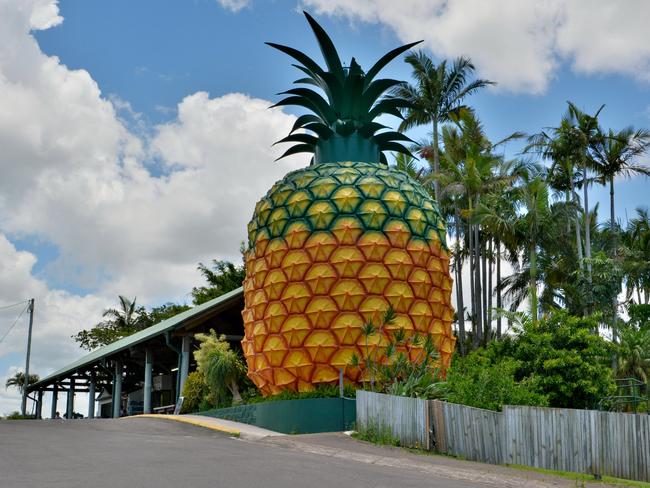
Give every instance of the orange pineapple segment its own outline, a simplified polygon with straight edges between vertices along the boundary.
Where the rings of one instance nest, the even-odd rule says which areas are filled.
[[[309,391],[319,384],[335,383],[342,368],[346,382],[365,381],[363,367],[352,367],[352,357],[359,357],[361,366],[368,355],[381,359],[391,334],[402,327],[407,336],[430,334],[439,351],[441,367],[448,367],[455,342],[452,331],[451,280],[443,225],[435,202],[419,184],[403,173],[377,164],[355,162],[351,163],[322,163],[289,174],[259,202],[249,228],[249,246],[245,256],[247,273],[244,312],[245,338],[242,342],[250,377],[264,395],[276,394],[284,390]],[[367,339],[362,333],[363,324],[371,320],[377,327],[389,304],[396,313],[395,322]],[[403,352],[414,361],[421,359],[422,347],[408,347]]]

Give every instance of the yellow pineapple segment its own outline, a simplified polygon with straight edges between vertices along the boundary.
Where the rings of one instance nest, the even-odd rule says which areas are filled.
[[[440,354],[440,365],[447,368],[456,342],[450,327],[453,317],[449,260],[444,243],[444,228],[435,203],[417,183],[402,173],[370,163],[322,163],[288,174],[257,206],[249,228],[249,247],[246,253],[245,308],[242,314],[246,331],[242,346],[252,380],[264,395],[277,394],[283,390],[312,391],[315,385],[336,383],[341,369],[347,382],[369,381],[363,365],[367,356],[382,361],[391,335],[402,329],[407,337],[430,335]],[[367,338],[362,334],[363,325],[370,321],[378,327],[389,305],[395,312],[395,320]],[[421,361],[423,352],[421,344],[398,347],[411,361]],[[355,357],[359,359],[360,367],[352,366]]]

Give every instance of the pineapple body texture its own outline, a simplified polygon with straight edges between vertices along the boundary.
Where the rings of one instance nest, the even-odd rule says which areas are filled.
[[[445,230],[435,202],[421,185],[404,173],[376,164],[355,162],[318,164],[290,173],[275,185],[256,206],[254,215],[248,227],[249,239],[245,259],[246,268],[243,351],[248,365],[248,375],[264,395],[277,394],[283,390],[310,391],[317,385],[337,382],[342,368],[347,382],[364,382],[363,370],[351,365],[354,354],[363,361],[369,355],[381,359],[390,334],[402,327],[408,336],[430,334],[440,354],[440,366],[447,368],[456,342],[452,332],[451,280],[445,242]],[[367,338],[362,332],[363,325],[371,320],[377,326],[390,306],[396,314],[395,322]],[[417,360],[422,345],[411,345],[406,352],[412,360]]]

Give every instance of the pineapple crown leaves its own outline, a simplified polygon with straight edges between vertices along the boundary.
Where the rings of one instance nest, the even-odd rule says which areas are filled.
[[[270,42],[266,44],[294,58],[299,64],[292,64],[307,76],[296,80],[295,84],[309,85],[320,89],[325,96],[308,87],[297,87],[278,94],[288,96],[271,107],[291,105],[301,106],[312,112],[297,118],[288,136],[275,143],[296,143],[277,159],[303,152],[313,153],[320,141],[325,141],[336,135],[346,137],[356,133],[365,139],[372,139],[379,148],[381,162],[387,163],[382,151],[394,151],[412,156],[410,152],[401,142],[414,142],[399,131],[376,132],[389,128],[374,121],[380,115],[387,114],[402,118],[400,110],[409,107],[409,102],[402,98],[391,96],[381,98],[383,94],[404,82],[393,79],[375,79],[376,75],[391,61],[422,41],[411,43],[394,49],[383,56],[365,73],[353,57],[348,67],[344,67],[332,40],[325,31],[308,13],[303,12],[317,40],[326,63],[326,69],[302,52],[290,47]]]

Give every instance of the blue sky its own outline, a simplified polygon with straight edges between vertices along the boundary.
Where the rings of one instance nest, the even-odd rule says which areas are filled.
[[[316,59],[320,54],[295,0],[257,1],[235,13],[211,0],[183,2],[145,0],[137,2],[117,0],[110,3],[63,1],[60,8],[66,22],[55,28],[37,33],[36,37],[45,53],[58,56],[69,68],[83,68],[90,72],[105,95],[116,95],[145,117],[149,124],[167,121],[176,116],[176,104],[189,93],[204,89],[213,97],[232,92],[240,92],[269,100],[276,100],[275,94],[289,86],[298,73],[289,66],[289,58],[264,45],[265,40],[301,47]],[[516,93],[500,88],[471,97],[470,103],[475,106],[490,136],[497,140],[514,131],[532,133],[557,124],[569,99],[588,112],[593,112],[602,104],[607,105],[601,116],[602,126],[618,129],[628,125],[642,127],[650,125],[650,85],[622,74],[603,74],[587,75],[574,72],[566,60],[553,75],[545,93]],[[354,55],[363,66],[367,66],[388,50],[403,42],[387,26],[320,15],[319,20],[335,41],[345,61]],[[649,181],[621,182],[619,206],[631,213],[636,206],[643,203],[639,198]],[[409,80],[410,71],[404,62],[396,61],[386,71],[386,76]],[[594,200],[604,206],[607,197],[606,192],[594,189]],[[413,132],[424,137],[427,131],[420,129]],[[434,52],[429,52],[438,61],[442,58]],[[515,145],[510,150],[514,153],[519,148]]]
[[[255,202],[283,173],[306,164],[305,158],[295,157],[273,164],[281,149],[270,145],[287,133],[297,111],[266,108],[299,76],[288,57],[264,45],[265,40],[295,46],[320,59],[316,43],[300,10],[306,7],[328,31],[346,62],[354,55],[363,67],[398,45],[418,39],[436,61],[465,54],[473,58],[480,76],[496,81],[499,85],[470,98],[493,141],[516,131],[531,133],[558,123],[569,99],[589,113],[606,104],[600,120],[605,128],[650,127],[650,35],[646,25],[650,6],[645,0],[560,0],[521,2],[517,0],[402,0],[233,0],[153,1],[12,0],[0,3],[0,168],[5,177],[0,180],[0,306],[35,296],[34,370],[43,375],[83,354],[69,336],[99,321],[102,312],[122,293],[150,306],[170,300],[188,301],[188,291],[202,281],[195,265],[216,258],[236,259]],[[23,364],[25,318],[0,346],[0,382]],[[647,205],[648,179],[617,182],[618,216],[623,219],[638,205]],[[385,70],[384,76],[409,80],[409,67],[398,59]],[[15,408],[16,396],[0,388],[0,413]],[[606,214],[608,191],[595,187],[590,196]],[[14,310],[0,312],[0,337],[16,316]],[[411,132],[413,139],[425,137],[428,127]],[[507,149],[514,156],[518,146]]]

